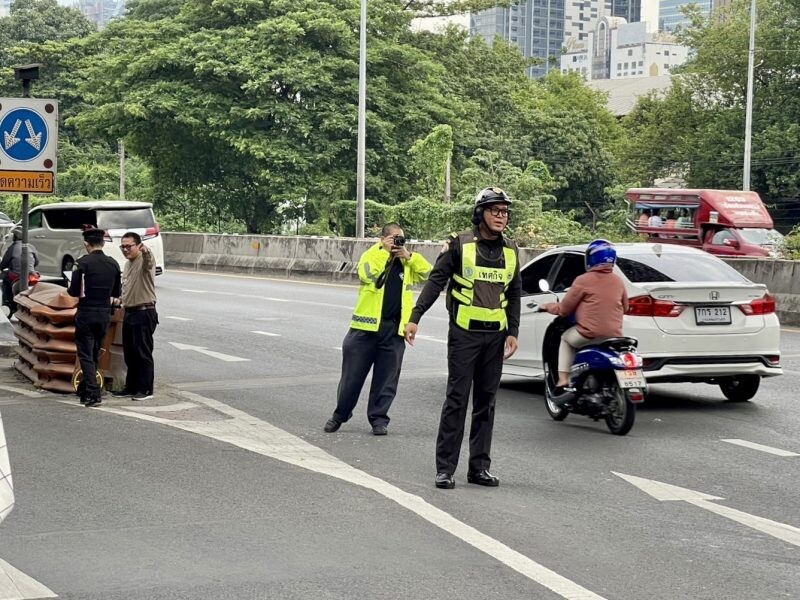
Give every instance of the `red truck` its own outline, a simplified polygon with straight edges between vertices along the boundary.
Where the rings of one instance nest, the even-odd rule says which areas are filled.
[[[720,256],[778,257],[781,250],[782,235],[773,229],[773,221],[758,194],[751,191],[700,189],[633,188],[626,191],[626,198],[629,208],[627,223],[632,230],[646,237],[648,242],[689,245]]]

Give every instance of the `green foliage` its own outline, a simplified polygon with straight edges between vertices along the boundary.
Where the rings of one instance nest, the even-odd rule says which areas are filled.
[[[625,119],[625,126],[630,132],[630,144],[622,155],[631,166],[627,176],[647,180],[666,175],[679,175],[685,178],[689,187],[740,189],[742,182],[749,31],[749,1],[736,0],[713,19],[704,19],[695,10],[692,25],[683,33],[683,42],[696,49],[690,60],[675,79],[671,90],[662,98],[652,96],[641,100],[635,111]],[[798,93],[797,66],[800,62],[800,4],[795,0],[759,0],[756,36],[753,108],[751,188],[770,198],[789,198],[800,194],[800,97]]]
[[[792,230],[784,239],[783,247],[783,251],[785,255],[785,258],[792,260],[800,260],[800,225],[796,225]]]
[[[449,166],[453,151],[453,131],[451,125],[438,125],[423,139],[417,140],[409,150],[412,160],[412,169],[418,177],[419,192],[426,196],[433,197],[444,197],[446,173]]]

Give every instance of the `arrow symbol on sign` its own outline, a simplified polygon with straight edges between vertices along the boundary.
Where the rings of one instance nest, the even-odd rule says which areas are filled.
[[[41,139],[42,133],[35,133],[33,126],[30,120],[26,120],[25,123],[30,137],[26,138],[25,137],[25,141],[37,150],[40,150],[41,144]]]
[[[4,148],[7,150],[14,146],[14,145],[20,141],[16,136],[19,129],[22,123],[18,118],[11,132],[4,132]]]
[[[240,362],[249,361],[250,359],[233,356],[211,351],[204,347],[172,342],[168,342],[175,348],[181,350],[188,350],[193,351],[227,362]]]
[[[630,475],[612,472],[615,475],[627,481],[649,495],[660,501],[684,501],[695,506],[699,507],[796,546],[800,546],[800,529],[786,524],[781,523],[716,504],[711,501],[716,500],[723,500],[723,498],[660,482]]]

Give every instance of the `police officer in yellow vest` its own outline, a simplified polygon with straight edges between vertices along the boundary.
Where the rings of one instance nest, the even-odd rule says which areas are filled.
[[[369,370],[373,370],[367,413],[373,435],[386,435],[389,421],[388,412],[396,393],[404,351],[404,330],[413,306],[412,286],[426,279],[432,266],[421,254],[409,251],[405,244],[404,232],[398,224],[390,223],[383,226],[380,240],[361,256],[358,266],[358,273],[361,283],[359,295],[350,326],[342,345],[342,372],[337,395],[337,406],[332,416],[324,426],[324,431],[330,433],[337,431],[343,422],[350,420]]]
[[[450,320],[448,343],[448,379],[446,397],[442,411],[436,447],[436,488],[452,489],[455,485],[454,478],[463,437],[470,390],[474,392],[469,442],[470,452],[467,482],[492,487],[499,485],[499,479],[489,472],[496,392],[499,386],[503,359],[511,356],[517,350],[521,289],[517,246],[502,234],[508,223],[511,200],[500,188],[486,188],[477,195],[473,211],[474,230],[452,235],[438,259],[412,313],[405,331],[407,341],[413,345],[420,318],[434,303],[443,289],[447,285],[447,303]]]

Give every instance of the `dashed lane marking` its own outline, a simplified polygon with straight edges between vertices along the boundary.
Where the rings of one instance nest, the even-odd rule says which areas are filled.
[[[282,335],[277,333],[263,331],[259,331],[257,330],[255,331],[251,331],[251,333],[257,334],[269,337],[282,337]]]
[[[332,477],[373,491],[407,509],[428,522],[490,556],[517,572],[568,600],[604,600],[602,597],[542,565],[436,507],[419,497],[343,462],[319,448],[267,422],[218,401],[188,392],[178,392],[183,398],[229,416],[228,420],[214,422],[169,420],[155,415],[136,413],[127,410],[100,406],[94,410],[155,422],[224,442],[289,464]]]
[[[167,316],[164,318],[179,321],[193,321],[193,319],[184,317],[174,316]]]
[[[795,457],[800,456],[800,454],[752,442],[740,439],[722,439],[720,441],[752,449],[782,457]]]

